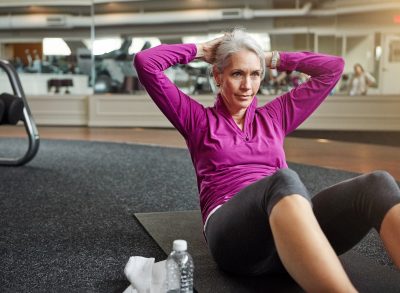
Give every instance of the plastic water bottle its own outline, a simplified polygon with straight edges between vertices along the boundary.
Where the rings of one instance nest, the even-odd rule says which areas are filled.
[[[193,277],[194,265],[193,260],[191,256],[187,251],[187,242],[184,240],[175,240],[173,243],[173,250],[167,259],[166,264],[166,288],[168,293],[193,293]]]

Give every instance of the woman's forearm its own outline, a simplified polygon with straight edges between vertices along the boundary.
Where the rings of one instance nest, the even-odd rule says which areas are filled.
[[[311,52],[280,52],[280,63],[277,70],[284,71],[298,71],[304,73],[313,77],[316,77],[329,83],[336,83],[340,77],[343,71],[344,65],[344,61],[342,57],[317,53]]]
[[[134,64],[140,81],[145,88],[149,95],[167,118],[180,132],[185,138],[191,130],[191,127],[194,123],[196,116],[202,114],[202,106],[194,101],[184,93],[165,75],[164,70],[176,64],[185,64],[193,60],[196,54],[196,46],[193,44],[179,44],[175,45],[163,45],[145,50],[135,55]]]

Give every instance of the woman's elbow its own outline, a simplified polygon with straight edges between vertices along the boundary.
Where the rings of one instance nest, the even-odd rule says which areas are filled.
[[[330,75],[332,79],[332,77],[335,79],[339,79],[342,74],[344,70],[344,68],[345,62],[343,58],[339,56],[335,56],[332,60],[331,58],[330,67],[331,74]]]
[[[345,61],[343,57],[338,56],[337,59],[337,69],[340,73],[340,74],[344,71]]]
[[[139,52],[135,54],[133,58],[132,65],[133,67],[137,69],[143,67],[143,62],[145,58],[144,59],[141,52]]]

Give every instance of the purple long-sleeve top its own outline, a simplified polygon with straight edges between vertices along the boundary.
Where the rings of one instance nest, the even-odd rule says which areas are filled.
[[[211,211],[226,202],[246,186],[287,166],[283,144],[285,136],[297,128],[321,103],[337,83],[343,70],[344,60],[339,57],[307,52],[280,52],[280,63],[278,70],[295,70],[310,75],[310,79],[306,82],[266,104],[258,107],[256,96],[246,111],[243,131],[238,127],[224,104],[222,97],[219,94],[213,107],[205,107],[180,90],[176,85],[167,78],[163,71],[176,64],[187,64],[195,58],[197,51],[195,44],[180,44],[176,45],[161,45],[136,54],[134,64],[141,82],[155,103],[174,126],[185,138],[196,173],[199,193],[201,211],[204,223]]]

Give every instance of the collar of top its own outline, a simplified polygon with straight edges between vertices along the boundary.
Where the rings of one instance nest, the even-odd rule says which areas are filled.
[[[246,132],[248,131],[249,127],[253,120],[256,108],[257,108],[257,98],[258,97],[254,96],[252,102],[246,110],[245,117],[245,119],[243,131]],[[218,114],[220,114],[227,118],[227,119],[233,123],[234,123],[233,119],[229,111],[226,106],[222,96],[219,92],[217,99],[215,103],[215,108]]]

